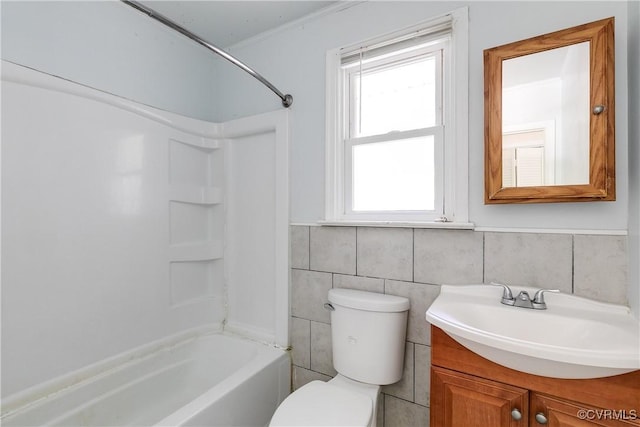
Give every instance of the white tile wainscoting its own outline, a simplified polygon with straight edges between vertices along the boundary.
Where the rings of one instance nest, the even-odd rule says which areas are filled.
[[[627,304],[627,237],[618,235],[555,234],[395,228],[311,226],[292,225],[291,230],[291,334],[294,370],[294,389],[314,379],[328,380],[337,373],[332,366],[329,312],[322,308],[331,287],[359,289],[404,296],[412,300],[408,323],[404,375],[400,382],[383,388],[384,395],[378,416],[378,425],[388,427],[429,426],[429,402],[430,328],[424,317],[427,308],[437,296],[440,284],[465,284],[497,281],[518,285],[552,288],[607,302]]]

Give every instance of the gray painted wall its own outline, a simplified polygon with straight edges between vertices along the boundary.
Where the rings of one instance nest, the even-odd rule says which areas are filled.
[[[626,230],[628,213],[628,160],[627,26],[627,2],[444,2],[430,1],[410,2],[382,1],[346,5],[344,9],[235,47],[231,51],[249,62],[278,86],[294,96],[292,128],[293,140],[291,151],[291,189],[292,221],[300,223],[314,223],[324,217],[325,96],[325,55],[327,50],[350,44],[412,25],[464,6],[469,6],[469,154],[470,220],[480,227],[560,229]],[[484,123],[483,49],[604,18],[616,16],[616,65],[617,201],[604,203],[575,203],[486,206],[483,201],[483,143]],[[248,76],[220,68],[220,79],[226,83],[220,89],[220,98],[225,100],[225,105],[220,107],[220,121],[275,108],[271,94],[260,92]]]
[[[32,68],[110,93],[161,109],[204,120],[211,120],[215,117],[217,79],[215,67],[217,59],[207,50],[119,1],[46,1],[42,2],[2,1],[0,5],[1,23],[1,51],[2,59]]]

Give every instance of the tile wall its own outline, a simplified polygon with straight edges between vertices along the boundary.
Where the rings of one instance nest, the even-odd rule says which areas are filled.
[[[291,329],[294,389],[314,379],[328,380],[336,374],[332,364],[329,312],[323,309],[329,288],[351,288],[404,296],[412,300],[408,323],[404,376],[400,382],[384,387],[378,419],[378,427],[428,426],[429,412],[430,329],[425,319],[425,311],[438,294],[440,284],[469,284],[496,281],[513,284],[558,289],[598,300],[623,304],[627,304],[627,236],[478,232],[465,230],[353,227],[291,226]]]

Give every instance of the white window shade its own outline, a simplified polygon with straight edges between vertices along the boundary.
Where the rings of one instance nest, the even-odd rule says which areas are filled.
[[[420,30],[411,31],[402,36],[398,36],[352,48],[340,49],[341,61],[342,67],[360,63],[366,63],[376,60],[383,59],[389,55],[408,54],[415,50],[441,42],[443,40],[449,40],[452,28],[452,23],[450,19],[445,19],[441,22]]]

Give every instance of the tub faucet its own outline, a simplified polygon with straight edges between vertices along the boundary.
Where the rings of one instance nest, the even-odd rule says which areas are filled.
[[[556,289],[551,290],[549,289],[538,289],[532,299],[527,291],[521,291],[515,298],[509,286],[499,283],[491,282],[492,285],[503,287],[503,294],[501,299],[501,303],[507,305],[518,307],[542,310],[547,308],[543,293],[548,292],[558,293],[560,291]]]

